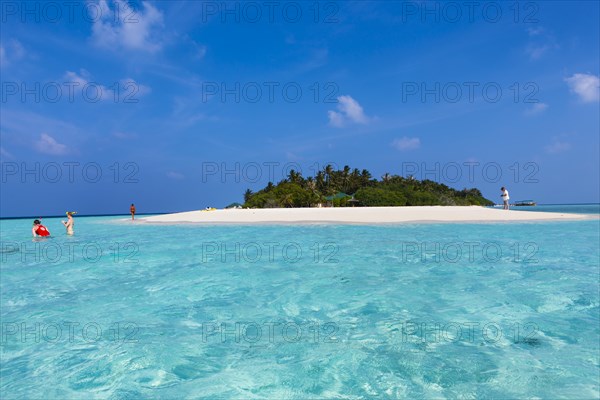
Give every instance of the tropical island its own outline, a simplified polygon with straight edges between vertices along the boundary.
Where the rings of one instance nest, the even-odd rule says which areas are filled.
[[[346,166],[341,170],[334,170],[330,164],[313,177],[304,178],[301,173],[291,170],[287,177],[275,185],[270,181],[264,189],[254,192],[249,189],[244,194],[244,208],[295,208],[328,206],[341,207],[430,206],[468,206],[472,205],[491,206],[495,203],[485,198],[477,188],[458,190],[430,180],[418,180],[411,176],[404,177],[387,173],[382,176],[380,180],[374,179],[369,171],[356,169]]]
[[[256,192],[247,189],[244,195],[244,204],[234,203],[224,209],[209,208],[141,218],[141,223],[166,224],[188,223],[209,225],[218,224],[392,224],[437,222],[465,223],[482,222],[513,222],[587,219],[588,215],[580,214],[503,210],[490,207],[494,203],[483,197],[481,191],[475,188],[458,190],[430,180],[418,180],[411,176],[403,177],[386,173],[378,180],[373,178],[369,171],[354,169],[346,166],[341,170],[335,170],[329,165],[314,176],[305,178],[298,171],[291,170],[286,178],[275,184],[269,182],[266,187]],[[124,223],[130,222],[124,218]]]

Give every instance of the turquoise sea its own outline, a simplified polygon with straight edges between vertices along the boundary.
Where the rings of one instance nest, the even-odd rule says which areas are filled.
[[[525,211],[550,212],[566,213],[585,214],[592,214],[596,215],[600,214],[600,204],[577,204],[573,205],[553,204],[542,204],[535,206],[512,206],[510,210]]]
[[[54,236],[48,239],[31,239],[31,219],[2,220],[0,286],[1,335],[0,399],[135,399],[146,398],[267,399],[482,398],[597,399],[600,395],[600,221],[513,223],[364,225],[164,226],[131,223],[124,217],[78,217],[74,237],[67,237],[58,217],[42,220]],[[556,212],[578,211],[598,215],[598,205],[581,211],[581,206],[559,206]]]

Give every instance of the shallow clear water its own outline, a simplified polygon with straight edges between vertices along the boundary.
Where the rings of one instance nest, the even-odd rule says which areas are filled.
[[[34,242],[29,236],[31,220],[2,220],[1,314],[2,318],[0,398],[22,398],[458,398],[597,398],[600,394],[599,221],[504,224],[435,224],[383,226],[323,225],[289,226],[157,226],[116,222],[117,218],[76,218],[76,236],[67,238],[58,219],[43,220],[55,237]]]
[[[512,206],[510,210],[525,211],[554,212],[563,213],[590,214],[600,214],[600,204],[580,204],[572,205],[550,204],[541,204],[543,205],[529,206]]]

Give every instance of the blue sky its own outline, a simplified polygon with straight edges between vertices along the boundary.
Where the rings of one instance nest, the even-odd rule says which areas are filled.
[[[1,2],[0,68],[2,85],[0,119],[2,175],[0,216],[58,215],[69,209],[87,214],[127,212],[130,203],[135,202],[139,212],[170,212],[222,206],[241,200],[245,189],[260,189],[271,179],[277,181],[292,167],[307,176],[329,163],[369,169],[378,178],[386,172],[432,179],[457,188],[479,187],[487,198],[499,201],[499,186],[508,186],[513,199],[534,199],[541,203],[599,202],[600,198],[599,2],[409,2],[377,1],[335,2],[228,2],[195,1],[127,2],[117,1],[29,2]]]

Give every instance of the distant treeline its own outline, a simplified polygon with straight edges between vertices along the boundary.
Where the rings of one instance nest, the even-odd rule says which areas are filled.
[[[302,207],[313,207],[319,204],[330,204],[334,206],[396,206],[457,205],[476,205],[489,206],[495,203],[483,197],[480,191],[476,188],[457,190],[440,183],[429,180],[418,181],[411,176],[403,177],[386,173],[378,180],[373,178],[370,172],[365,169],[361,171],[346,166],[341,170],[334,170],[332,166],[328,165],[314,176],[305,178],[298,172],[291,170],[287,178],[275,185],[271,182],[263,189],[257,192],[252,192],[249,188],[244,195],[244,207],[257,208]]]

